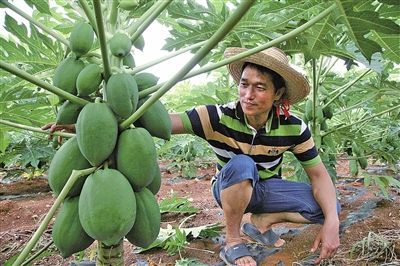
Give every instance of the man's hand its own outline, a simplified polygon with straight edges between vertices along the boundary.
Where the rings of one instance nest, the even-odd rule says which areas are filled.
[[[51,129],[49,131],[49,139],[53,138],[52,137],[52,133],[56,132],[54,131],[59,131],[73,133],[75,132],[75,124],[57,125],[59,124],[54,123],[50,123],[41,127],[42,131],[43,130]],[[62,140],[62,136],[58,136],[58,143],[60,144]]]
[[[339,235],[339,221],[332,221],[326,220],[322,227],[315,240],[312,247],[311,252],[315,252],[321,244],[321,249],[320,256],[315,260],[315,264],[318,264],[322,262],[322,260],[332,258],[335,254],[340,244]]]

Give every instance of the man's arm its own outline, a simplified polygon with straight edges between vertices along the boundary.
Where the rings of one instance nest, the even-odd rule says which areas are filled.
[[[313,244],[312,251],[313,252],[318,249],[318,247],[321,243],[321,252],[319,258],[314,262],[317,264],[323,260],[332,257],[336,252],[340,244],[339,235],[339,220],[337,211],[336,194],[333,183],[323,163],[322,162],[317,165],[305,169],[310,179],[314,197],[319,204],[324,214],[325,220],[323,225]]]
[[[169,114],[170,120],[171,118],[172,126],[172,134],[183,134],[188,133],[185,129],[181,118],[180,115],[181,114],[175,113],[171,113],[173,114]]]

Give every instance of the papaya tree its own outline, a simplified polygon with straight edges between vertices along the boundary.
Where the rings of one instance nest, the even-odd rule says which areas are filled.
[[[397,49],[391,40],[398,31],[398,26],[390,17],[382,19],[377,10],[391,5],[390,1],[383,1],[372,11],[360,3],[355,12],[349,1],[287,1],[283,2],[267,1],[208,1],[203,5],[191,0],[182,1],[162,0],[157,1],[93,0],[47,2],[26,0],[33,10],[32,14],[27,14],[6,0],[1,0],[1,7],[7,12],[13,11],[28,21],[28,27],[5,14],[5,29],[11,34],[1,39],[2,44],[0,63],[3,91],[13,104],[2,102],[1,136],[6,135],[9,127],[49,134],[37,127],[53,118],[45,112],[56,110],[58,123],[76,123],[76,133],[57,132],[53,134],[67,139],[56,152],[49,168],[49,183],[57,199],[43,221],[14,264],[19,265],[24,262],[59,207],[63,204],[57,217],[53,234],[54,243],[65,257],[85,248],[94,241],[98,241],[97,265],[123,265],[123,239],[127,238],[132,243],[139,246],[148,246],[158,235],[160,216],[155,196],[160,187],[160,171],[158,167],[153,136],[169,140],[171,127],[165,108],[159,99],[178,82],[202,73],[208,72],[272,46],[278,46],[293,54],[303,53],[306,63],[311,65],[313,87],[310,124],[315,136],[329,135],[329,130],[321,131],[323,104],[329,106],[328,102],[317,102],[322,74],[322,56],[334,56],[355,61],[359,53],[368,60],[385,45],[385,50]],[[145,44],[143,33],[155,19],[172,27],[171,37],[164,48],[170,52],[169,56],[138,66],[134,62],[136,48],[142,51]],[[143,71],[149,67],[186,51],[193,51],[193,57],[166,82],[158,83],[158,78]],[[253,48],[237,56],[222,60],[222,50],[228,46],[241,46]],[[355,26],[358,17],[365,17],[365,13],[379,17],[375,20],[386,27],[366,25],[369,30]],[[381,111],[382,115],[397,110],[398,105]],[[30,119],[33,113],[40,111],[42,116],[37,120]],[[331,93],[340,100],[339,91],[326,89]],[[366,39],[365,34],[371,32],[375,39]],[[395,52],[387,55],[390,60],[399,54]],[[29,95],[28,102],[20,95]],[[192,70],[198,63],[202,68]],[[30,107],[38,106],[39,111]],[[18,108],[18,116],[13,115]],[[347,47],[352,44],[353,50]]]
[[[245,1],[237,6],[233,13],[203,45],[182,69],[148,98],[149,93],[139,94],[139,87],[134,76],[131,49],[143,49],[144,41],[141,35],[146,28],[168,5],[171,1],[159,1],[148,6],[139,18],[130,17],[130,12],[141,7],[138,3],[128,3],[124,1],[94,1],[90,4],[84,0],[72,4],[71,11],[85,14],[85,19],[79,19],[77,13],[68,38],[44,25],[40,20],[28,15],[8,2],[2,0],[1,4],[23,16],[40,31],[44,31],[65,46],[65,53],[57,65],[51,78],[47,74],[40,78],[36,76],[34,71],[30,71],[29,63],[0,61],[1,69],[58,96],[59,108],[56,122],[62,124],[76,124],[76,134],[61,135],[70,139],[64,143],[56,153],[50,165],[48,177],[50,186],[57,199],[40,226],[13,265],[20,265],[26,258],[62,202],[65,202],[56,218],[53,233],[53,241],[65,258],[88,247],[94,240],[98,241],[97,265],[124,265],[122,241],[125,237],[133,244],[144,247],[150,245],[158,235],[160,227],[160,212],[155,195],[160,187],[161,179],[152,135],[169,139],[171,132],[171,124],[166,110],[158,99],[187,74],[234,26],[255,1]],[[44,9],[50,14],[48,4],[28,2],[38,9]],[[5,57],[9,59],[11,50],[5,50]],[[139,85],[148,84],[154,81],[147,79]],[[2,120],[2,124],[16,125]],[[145,99],[139,106],[139,98]]]

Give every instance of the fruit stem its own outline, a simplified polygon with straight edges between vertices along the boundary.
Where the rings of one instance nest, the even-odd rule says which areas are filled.
[[[94,9],[97,25],[98,33],[98,37],[100,44],[101,52],[103,61],[104,73],[104,78],[106,83],[111,74],[110,64],[108,58],[108,50],[105,31],[104,26],[102,13],[101,8],[101,1],[95,0],[93,0],[93,3]]]

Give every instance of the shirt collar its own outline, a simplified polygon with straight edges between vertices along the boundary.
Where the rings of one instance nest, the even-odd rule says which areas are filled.
[[[279,127],[279,120],[277,115],[276,114],[276,107],[277,106],[273,105],[269,114],[268,117],[267,121],[265,125],[261,130],[265,130],[266,133],[270,132],[271,130],[276,129]],[[246,124],[247,127],[250,127],[250,125],[248,125],[247,120],[244,113],[239,101],[237,101],[235,112],[236,118],[243,123]]]

